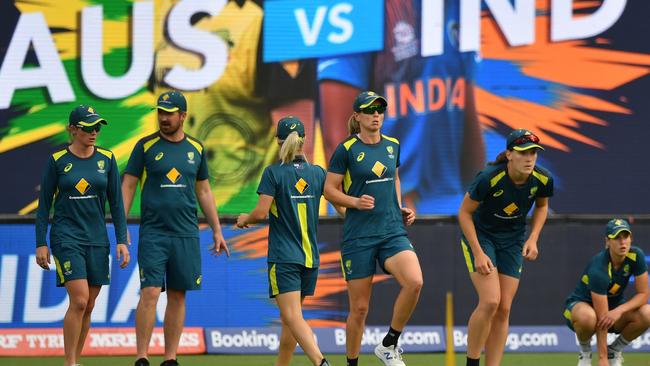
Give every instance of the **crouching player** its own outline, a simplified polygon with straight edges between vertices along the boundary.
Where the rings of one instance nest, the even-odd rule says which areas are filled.
[[[629,223],[622,219],[613,219],[606,225],[606,248],[591,259],[583,273],[575,290],[567,299],[564,314],[568,326],[576,333],[580,346],[580,350],[578,366],[591,365],[591,337],[596,334],[600,366],[608,365],[615,366],[623,365],[622,351],[624,347],[647,330],[650,325],[650,313],[647,265],[643,251],[639,248],[632,245],[632,233]],[[634,283],[636,294],[628,300],[624,301],[623,294],[631,276],[635,276]],[[616,333],[620,335],[608,347],[607,332]]]

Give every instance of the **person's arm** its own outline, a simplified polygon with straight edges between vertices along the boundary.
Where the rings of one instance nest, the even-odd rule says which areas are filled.
[[[324,195],[326,199],[334,205],[337,205],[348,208],[355,208],[361,210],[369,210],[374,208],[374,197],[367,195],[363,195],[360,197],[354,197],[346,194],[341,191],[340,188],[343,182],[343,175],[335,173],[328,172],[326,178],[324,188]]]
[[[130,263],[130,255],[126,244],[127,242],[127,229],[126,216],[122,198],[122,194],[120,186],[120,179],[119,170],[114,155],[111,158],[111,165],[107,185],[107,197],[113,221],[116,239],[117,243],[116,248],[116,257],[119,263],[121,259],[120,268],[124,268]]]
[[[473,200],[467,192],[459,208],[458,217],[459,224],[464,235],[467,240],[474,257],[474,261],[475,271],[485,275],[490,274],[493,270],[494,266],[489,257],[485,254],[480,246],[477,235],[475,226],[473,222],[472,216],[479,206],[480,202]]]
[[[485,146],[481,127],[477,112],[474,89],[475,84],[471,81],[467,80],[465,90],[465,105],[463,127],[463,140],[460,161],[461,165],[460,169],[462,182],[464,186],[471,181],[475,172],[482,169],[485,163]]]
[[[648,273],[646,272],[635,277],[635,288],[636,292],[633,297],[608,312],[600,320],[599,318],[598,326],[605,326],[608,324],[613,324],[626,312],[638,309],[641,306],[648,303],[650,292],[648,286]]]
[[[51,262],[49,250],[46,239],[47,227],[48,227],[50,210],[53,202],[53,198],[57,185],[57,176],[56,167],[54,159],[50,157],[42,176],[39,197],[35,226],[36,236],[36,261],[38,265],[44,269],[49,270],[49,265]]]
[[[222,249],[226,252],[227,256],[230,256],[230,252],[222,233],[222,230],[218,216],[216,205],[208,179],[196,181],[196,194],[199,205],[206,218],[207,221],[213,232],[214,245],[210,249],[213,254],[220,255]]]
[[[607,295],[599,294],[595,292],[591,291],[592,302],[597,318],[596,336],[597,342],[597,352],[599,356],[599,366],[602,360],[607,361],[608,354],[607,349],[607,335],[609,327],[614,323],[607,317],[608,311],[608,304]]]
[[[535,260],[538,255],[538,248],[537,243],[541,230],[543,227],[547,217],[548,211],[548,205],[549,197],[537,197],[535,203],[535,205],[531,221],[531,227],[530,234],[523,247],[522,254],[526,260]]]
[[[141,140],[135,146],[128,160],[123,176],[121,190],[125,215],[125,219],[128,218],[137,186],[138,182],[144,171],[144,151]],[[131,237],[127,227],[126,231],[127,239],[127,244],[131,245]]]
[[[259,194],[258,201],[256,207],[248,214],[241,213],[237,220],[236,226],[240,228],[248,228],[250,225],[255,224],[265,219],[268,215],[271,206],[274,199],[274,197],[269,195],[263,194]]]
[[[415,219],[415,212],[409,208],[405,207],[402,207],[401,190],[401,185],[399,175],[399,171],[398,173],[399,168],[396,168],[395,177],[395,184],[398,203],[400,208],[403,219],[405,225],[409,226],[412,225]]]

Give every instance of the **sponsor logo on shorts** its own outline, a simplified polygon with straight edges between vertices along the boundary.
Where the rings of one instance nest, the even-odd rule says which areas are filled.
[[[202,280],[202,275],[199,275],[196,280],[196,284],[199,285],[201,284]]]
[[[351,269],[352,263],[350,259],[349,259],[345,261],[345,270],[347,275],[351,275],[352,273],[352,267]]]
[[[145,281],[144,271],[143,268],[140,268],[139,275],[140,273],[140,281],[143,282]]]

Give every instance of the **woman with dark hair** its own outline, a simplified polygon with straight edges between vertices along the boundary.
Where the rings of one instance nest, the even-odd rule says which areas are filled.
[[[480,300],[469,320],[468,327],[467,366],[478,366],[481,353],[485,348],[487,366],[498,366],[501,361],[508,333],[510,308],[518,287],[524,259],[535,260],[538,254],[537,241],[547,216],[549,197],[553,196],[553,178],[548,171],[536,164],[538,150],[543,150],[538,137],[528,130],[518,129],[511,132],[507,138],[506,149],[486,168],[477,174],[465,195],[458,213],[458,218],[462,233],[461,246],[471,279]],[[527,213],[534,207],[529,237],[525,238]]]

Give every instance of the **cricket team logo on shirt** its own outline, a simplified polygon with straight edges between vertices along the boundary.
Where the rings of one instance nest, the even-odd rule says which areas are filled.
[[[98,170],[96,170],[100,173],[105,173],[105,160],[100,160],[98,161],[97,162]]]
[[[297,189],[300,194],[303,194],[305,191],[309,186],[309,184],[302,178],[300,178],[294,187]]]
[[[387,167],[380,162],[378,160],[374,165],[372,169],[372,172],[380,178],[383,177],[387,170]]]
[[[194,152],[188,152],[187,155],[188,159],[188,163],[193,164],[195,163],[194,158]]]
[[[629,276],[630,274],[630,268],[629,264],[625,264],[624,268],[623,269],[623,275],[625,276]]]
[[[387,148],[386,148],[389,155],[387,156],[391,159],[394,159],[394,150],[392,146],[387,146]]]
[[[528,197],[529,199],[534,197],[538,189],[538,188],[539,187],[535,186],[530,189],[530,195]]]

